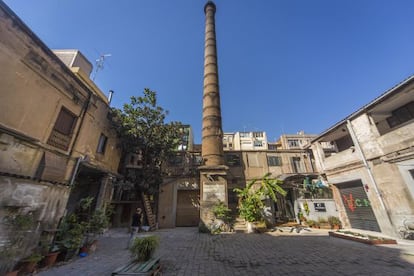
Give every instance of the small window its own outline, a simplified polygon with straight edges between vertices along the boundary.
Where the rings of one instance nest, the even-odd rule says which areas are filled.
[[[300,157],[292,157],[291,160],[293,168],[294,173],[301,173],[305,172],[305,170],[303,166],[303,162],[302,162]]]
[[[294,148],[299,147],[299,140],[297,139],[289,139],[288,142],[288,144],[290,148]]]
[[[231,166],[240,166],[241,164],[240,160],[240,156],[236,154],[225,154],[224,156],[226,165]]]
[[[282,164],[281,157],[277,156],[268,156],[267,158],[268,162],[268,166],[281,166]]]
[[[263,146],[263,142],[261,141],[255,140],[254,142],[254,146],[257,147],[262,147]]]
[[[392,111],[392,116],[386,119],[390,127],[391,128],[395,127],[408,121],[414,118],[414,101],[413,101]]]
[[[70,136],[75,125],[76,120],[76,116],[69,111],[65,108],[62,108],[55,123],[54,130],[55,130],[62,134]]]
[[[72,135],[76,124],[77,117],[71,112],[66,108],[62,107],[59,113],[52,131],[47,142],[48,144],[60,149],[64,150],[68,150],[71,140]]]
[[[240,132],[240,137],[243,138],[249,138],[250,137],[250,133],[248,132]]]
[[[101,134],[98,142],[97,153],[99,153],[104,154],[105,152],[107,141],[108,139],[105,135]]]
[[[258,137],[263,137],[263,132],[253,132],[253,137],[257,138]]]

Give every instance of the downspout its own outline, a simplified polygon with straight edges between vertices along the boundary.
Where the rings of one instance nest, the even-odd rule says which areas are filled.
[[[80,119],[81,120],[77,129],[77,132],[75,133],[75,137],[70,150],[69,154],[69,158],[71,158],[73,153],[73,151],[77,142],[81,128],[83,125],[85,117],[88,107],[89,107],[92,96],[92,92],[88,90],[89,94],[86,102],[83,107]]]
[[[82,157],[78,157],[76,163],[74,170],[73,170],[69,185],[71,187],[72,187],[74,182],[76,178],[76,177],[80,164],[84,159],[84,157],[80,156]]]
[[[75,135],[73,143],[69,153],[69,159],[73,158],[72,157],[75,146],[79,137],[80,132],[84,122],[86,115],[85,117],[88,107],[89,107],[92,96],[92,92],[89,90],[87,90],[89,93],[87,100],[83,107],[80,119],[80,122],[76,132]],[[70,181],[69,186],[72,187],[79,169],[79,168],[81,161],[84,161],[85,157],[81,156],[77,158],[77,159],[75,167],[72,173]]]
[[[379,200],[382,209],[384,210],[391,225],[393,225],[392,221],[388,212],[386,208],[381,194],[379,191],[377,183],[373,175],[372,171],[362,150],[353,128],[349,119],[347,121],[347,127],[349,131],[355,147],[358,152],[360,155],[362,161],[368,173],[368,175],[373,185],[376,194]]]

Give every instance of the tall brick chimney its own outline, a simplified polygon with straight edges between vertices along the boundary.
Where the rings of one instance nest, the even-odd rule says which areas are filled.
[[[220,201],[227,205],[228,201],[227,188],[227,173],[228,167],[224,165],[223,146],[223,136],[221,114],[217,59],[216,37],[215,28],[215,18],[216,6],[212,1],[208,1],[204,7],[205,17],[205,35],[204,68],[203,103],[202,134],[202,155],[204,163],[199,167],[200,175],[200,213],[201,223],[210,228],[212,213],[212,207]]]
[[[222,140],[223,136],[221,114],[219,88],[216,41],[215,26],[215,18],[216,6],[212,1],[208,1],[204,8],[206,20],[205,23],[205,39],[204,62],[204,75],[203,98],[203,110],[202,133],[202,156],[206,166],[211,166],[224,165],[223,150],[223,144]]]

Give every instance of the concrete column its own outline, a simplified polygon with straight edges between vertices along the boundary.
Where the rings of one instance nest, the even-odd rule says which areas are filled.
[[[204,69],[203,105],[202,139],[202,156],[204,161],[204,165],[211,166],[224,165],[223,150],[223,144],[222,140],[223,136],[221,114],[219,88],[216,44],[215,23],[215,15],[216,7],[214,3],[210,1],[204,6],[205,16],[205,36]]]

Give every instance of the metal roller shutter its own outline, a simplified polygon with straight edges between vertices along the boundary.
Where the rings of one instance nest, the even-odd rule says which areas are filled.
[[[177,190],[177,202],[176,225],[177,227],[190,226],[198,226],[199,222],[199,210],[198,206],[199,196],[199,190]]]
[[[360,180],[353,180],[355,181],[346,182],[338,184],[337,185],[341,195],[342,202],[344,206],[352,228],[381,232],[379,226],[372,209],[370,202],[364,189],[363,184]]]

